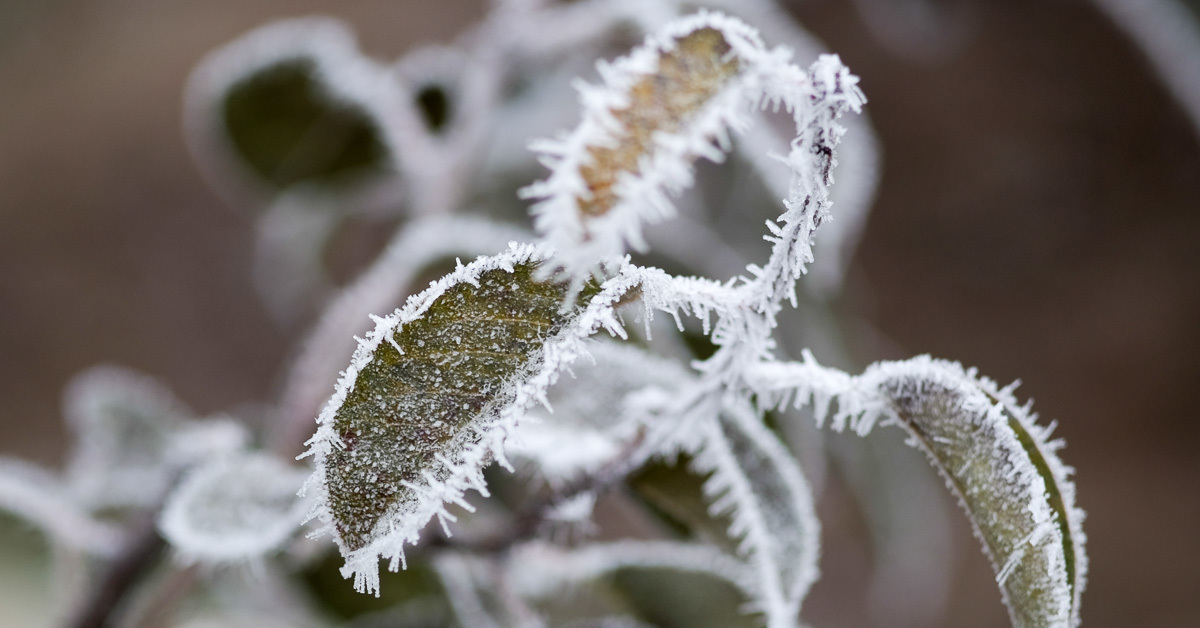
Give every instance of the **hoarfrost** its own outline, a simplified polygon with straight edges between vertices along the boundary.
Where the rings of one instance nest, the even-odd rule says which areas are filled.
[[[1086,584],[1087,562],[1082,510],[1075,505],[1075,487],[1069,476],[1074,472],[1056,456],[1062,442],[1048,440],[1049,430],[1038,425],[1029,405],[1019,405],[1012,393],[1014,386],[1003,388],[960,365],[923,356],[906,361],[877,363],[857,377],[818,365],[809,353],[801,363],[763,363],[747,371],[748,384],[768,406],[814,404],[819,420],[828,415],[831,403],[838,406],[831,419],[835,430],[848,426],[865,435],[877,423],[898,425],[910,434],[910,444],[924,450],[964,507],[992,564],[1011,616],[1016,626],[1078,626],[1080,597]]]
[[[261,453],[248,453],[219,459],[194,469],[187,474],[166,502],[159,519],[159,527],[164,537],[186,561],[225,562],[252,560],[278,548],[299,530],[298,523],[310,506],[295,495],[308,475],[308,470],[291,465],[276,457]]]
[[[378,592],[378,558],[389,558],[392,570],[402,565],[404,543],[415,543],[422,527],[435,516],[444,525],[455,518],[446,508],[450,503],[468,507],[463,496],[469,488],[488,495],[481,469],[492,460],[508,465],[502,445],[528,407],[547,401],[546,391],[558,378],[559,371],[585,351],[584,340],[602,328],[617,336],[625,334],[613,311],[613,304],[631,288],[620,274],[601,288],[585,305],[568,314],[561,311],[563,288],[531,279],[532,268],[549,254],[546,249],[513,243],[507,253],[477,260],[436,282],[377,325],[360,344],[335,393],[318,420],[320,425],[307,454],[316,457],[316,470],[308,484],[317,496],[313,513],[333,535],[347,561],[342,575],[354,577],[357,590]],[[476,345],[474,349],[447,346],[449,329],[469,324],[462,335]],[[410,416],[426,420],[442,416],[443,422],[415,422]],[[499,352],[489,349],[494,342],[505,347]],[[512,282],[519,282],[521,290],[511,291]]]
[[[69,489],[76,499],[90,508],[144,506],[156,504],[164,495],[179,470],[216,455],[237,449],[244,445],[247,435],[240,425],[229,419],[197,421],[163,384],[149,377],[117,366],[97,366],[82,372],[71,381],[64,395],[64,413],[75,434],[76,447],[65,474]]]
[[[118,527],[96,519],[74,499],[60,478],[41,468],[19,461],[0,457],[0,510],[5,510],[37,526],[52,540],[67,547],[80,549],[95,555],[106,556],[113,554],[121,547],[123,537]]]
[[[756,571],[753,590],[754,610],[766,614],[768,627],[777,628],[794,626],[804,597],[819,574],[818,563],[820,526],[815,514],[812,493],[796,461],[763,423],[761,417],[743,401],[731,401],[703,427],[709,431],[694,460],[697,470],[711,475],[704,485],[714,515],[730,514],[732,521],[729,531],[731,538],[740,539],[739,549]]]

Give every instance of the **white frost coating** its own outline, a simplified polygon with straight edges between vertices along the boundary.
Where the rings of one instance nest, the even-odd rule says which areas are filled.
[[[811,236],[827,212],[834,148],[844,130],[834,121],[846,110],[857,110],[864,101],[856,80],[834,56],[822,56],[807,75],[788,63],[786,50],[765,51],[748,26],[730,19],[706,13],[668,25],[657,41],[666,42],[705,25],[722,30],[736,53],[751,61],[738,79],[743,88],[721,92],[733,105],[751,93],[753,104],[789,103],[800,134],[786,159],[793,172],[792,189],[778,227],[772,223],[772,256],[764,267],[749,269],[755,279],[743,279],[743,286],[669,276],[659,270],[622,265],[576,320],[545,345],[536,372],[509,393],[513,401],[490,417],[477,419],[469,436],[456,439],[461,446],[443,453],[452,462],[445,482],[426,481],[411,488],[415,498],[381,517],[371,540],[359,550],[348,551],[336,536],[325,490],[325,460],[333,447],[343,447],[331,422],[376,348],[404,324],[422,316],[431,303],[457,282],[473,282],[486,270],[511,269],[512,265],[552,255],[549,248],[514,244],[505,255],[479,259],[436,282],[389,317],[378,319],[375,329],[361,341],[333,396],[318,419],[319,428],[308,453],[317,457],[317,468],[307,486],[318,495],[312,515],[324,522],[347,558],[341,573],[354,577],[355,589],[378,592],[378,558],[387,557],[393,570],[401,567],[404,543],[415,543],[421,529],[430,519],[453,520],[445,504],[461,503],[468,488],[487,494],[480,468],[490,459],[505,461],[503,443],[528,406],[547,401],[546,392],[562,368],[584,352],[583,340],[603,327],[615,335],[625,335],[612,307],[624,295],[637,287],[647,312],[655,309],[700,315],[722,351],[701,366],[704,378],[685,399],[697,400],[723,383],[736,385],[739,367],[765,355],[773,345],[769,338],[781,300],[792,294],[794,282],[811,260]],[[626,84],[655,65],[659,49],[651,45],[623,60]],[[806,590],[808,575],[783,583],[767,612],[793,608],[792,594]],[[705,118],[715,134],[723,133],[728,116],[738,107],[713,107]],[[709,326],[712,314],[719,315],[714,328]]]
[[[1200,135],[1200,25],[1195,14],[1179,0],[1093,0],[1100,10],[1109,15],[1113,23],[1120,28],[1139,45],[1152,64],[1160,79],[1188,115],[1196,133]]]
[[[819,297],[828,297],[838,291],[872,207],[880,178],[881,159],[879,141],[867,113],[860,112],[845,121],[848,131],[838,151],[838,185],[831,188],[830,199],[837,212],[816,236],[822,251],[822,263],[811,269],[805,286]],[[830,52],[827,46],[799,25],[790,14],[769,0],[705,0],[704,6],[730,13],[759,28],[766,40],[782,43],[793,49],[798,60],[813,59]],[[780,199],[788,194],[788,170],[771,155],[786,153],[788,144],[794,134],[770,127],[763,112],[758,112],[748,128],[743,131],[734,151],[755,168],[769,190]],[[666,0],[684,10],[692,3],[685,0]]]
[[[655,356],[635,347],[615,342],[597,342],[589,345],[587,356],[571,367],[571,376],[561,378],[547,393],[553,413],[534,407],[506,445],[506,451],[511,457],[530,461],[538,473],[552,486],[558,486],[584,475],[595,474],[622,453],[627,444],[636,438],[639,428],[649,422],[638,399],[646,395],[669,395],[693,376],[678,362]]]
[[[300,521],[310,506],[296,495],[309,472],[268,454],[251,453],[219,459],[190,471],[168,498],[160,515],[159,527],[164,537],[184,560],[212,563],[253,560],[278,548],[298,531]]]
[[[80,503],[92,508],[154,505],[169,487],[174,471],[219,453],[239,448],[246,441],[245,431],[233,421],[192,421],[188,410],[158,380],[120,367],[105,365],[83,371],[69,383],[64,394],[64,414],[75,435],[76,446],[65,474],[69,490]]]
[[[123,539],[120,528],[95,520],[69,492],[58,477],[46,470],[21,461],[0,457],[0,510],[7,511],[35,525],[45,533],[53,543],[85,551],[93,555],[112,556],[122,545]]]
[[[329,96],[360,108],[379,129],[381,138],[391,156],[405,134],[404,119],[397,117],[394,103],[402,102],[395,80],[386,68],[363,56],[358,50],[354,35],[346,25],[334,18],[308,17],[277,21],[252,31],[207,55],[191,74],[184,97],[185,138],[201,172],[213,187],[236,201],[237,192],[246,191],[258,196],[268,196],[272,191],[238,159],[220,115],[220,103],[229,89],[239,81],[256,72],[287,61],[306,60],[313,63],[319,84],[326,88]]]
[[[533,599],[549,598],[572,586],[607,575],[620,568],[640,568],[667,569],[704,574],[731,583],[750,598],[755,593],[754,574],[746,564],[710,545],[668,541],[623,541],[587,544],[573,549],[566,549],[548,543],[535,541],[515,547],[509,554],[504,567],[508,583],[518,595]]]
[[[479,217],[465,216],[431,216],[415,220],[397,232],[381,256],[327,307],[306,340],[299,355],[293,362],[284,385],[270,439],[273,450],[290,452],[311,433],[311,419],[329,395],[329,381],[335,381],[347,355],[355,349],[353,337],[362,335],[369,327],[371,314],[393,308],[405,293],[421,287],[412,285],[414,278],[428,265],[447,257],[485,255],[505,248],[509,242],[527,240],[529,234],[521,228]]]
[[[515,383],[512,390],[497,397],[513,400],[507,405],[494,410],[494,415],[474,419],[469,434],[455,439],[462,448],[443,452],[446,460],[454,460],[444,481],[436,482],[428,477],[421,483],[410,487],[416,498],[402,511],[393,506],[376,524],[372,540],[359,550],[347,551],[332,523],[326,486],[326,458],[333,447],[345,447],[333,427],[335,415],[353,387],[359,373],[371,360],[376,349],[407,323],[421,317],[431,304],[450,287],[464,282],[475,283],[483,272],[495,270],[512,271],[515,265],[547,259],[551,251],[544,247],[512,243],[507,253],[478,259],[433,283],[427,290],[409,298],[406,304],[388,317],[377,319],[375,328],[361,341],[334,394],[318,419],[318,431],[308,442],[310,448],[304,455],[315,455],[316,468],[305,487],[314,493],[315,505],[308,518],[318,518],[339,545],[346,563],[341,571],[344,577],[353,576],[356,590],[379,593],[378,559],[387,558],[393,571],[403,563],[403,545],[415,543],[423,526],[436,516],[442,522],[455,519],[447,509],[449,504],[463,504],[467,489],[488,494],[481,470],[493,459],[507,465],[503,444],[529,406],[547,402],[546,390],[557,380],[561,370],[586,352],[585,339],[602,328],[614,336],[626,335],[614,312],[613,305],[637,283],[633,274],[622,272],[604,284],[601,291],[575,319],[541,347],[542,355],[530,377]]]
[[[547,623],[527,606],[518,596],[514,595],[504,578],[504,574],[496,561],[454,552],[447,552],[436,556],[434,566],[448,594],[448,599],[460,626],[475,628],[547,628]]]
[[[1064,445],[1061,440],[1048,440],[1051,429],[1039,426],[1029,404],[1020,405],[1012,393],[1015,385],[1003,388],[959,364],[923,356],[900,362],[880,362],[868,368],[862,375],[854,376],[819,365],[807,351],[801,363],[763,363],[747,370],[746,381],[765,406],[813,405],[819,421],[824,421],[833,402],[838,406],[831,423],[837,431],[849,426],[863,435],[879,422],[901,425],[912,435],[911,443],[924,449],[966,509],[967,499],[962,490],[995,492],[1006,505],[1024,505],[1033,529],[1008,555],[995,556],[985,540],[984,529],[1007,524],[998,521],[980,520],[968,509],[975,530],[992,562],[1006,603],[1014,617],[1022,610],[1010,602],[1004,583],[1029,550],[1042,552],[1048,573],[1034,575],[1033,590],[1047,592],[1047,625],[1067,627],[1079,625],[1080,597],[1086,584],[1087,560],[1082,522],[1086,514],[1076,506],[1073,470],[1060,461],[1055,452]],[[935,454],[936,445],[900,416],[903,408],[950,402],[956,418],[977,430],[978,437],[965,444],[971,454],[991,462],[994,469],[1003,469],[1002,475],[989,478],[987,487],[960,487],[962,469],[944,469]],[[1043,459],[1061,498],[1074,555],[1074,581],[1069,583],[1060,522],[1051,505],[1047,483],[1009,422],[1010,416],[1027,433],[1037,454]]]
[[[748,560],[755,573],[752,609],[764,614],[770,628],[790,628],[796,624],[802,601],[819,575],[818,565],[820,525],[815,514],[812,493],[796,461],[781,442],[764,425],[760,416],[743,400],[728,399],[719,416],[711,416],[699,426],[705,433],[702,447],[695,452],[694,465],[699,472],[711,475],[704,485],[712,515],[731,515],[730,538],[740,539],[739,550]]]
[[[447,593],[447,598],[458,621],[458,625],[482,628],[507,628],[487,610],[486,606],[481,598],[477,580],[483,577],[489,566],[480,559],[448,553],[437,557],[434,562],[434,566],[443,586]]]
[[[577,283],[600,263],[621,255],[627,243],[637,249],[644,248],[640,225],[644,221],[657,222],[675,215],[669,196],[692,184],[692,161],[699,156],[719,162],[724,154],[712,145],[715,139],[722,150],[728,148],[729,129],[742,130],[747,124],[750,110],[785,105],[793,114],[799,131],[814,107],[813,100],[825,97],[829,84],[853,86],[849,76],[838,76],[840,63],[818,62],[812,78],[790,63],[790,52],[785,49],[766,50],[755,29],[722,14],[702,11],[669,24],[628,55],[611,64],[598,65],[604,86],[580,86],[584,120],[570,135],[554,140],[544,140],[533,145],[552,171],[549,177],[522,190],[526,197],[541,199],[533,208],[536,229],[558,250],[556,261]],[[588,146],[610,146],[621,137],[612,113],[628,103],[627,93],[634,84],[657,69],[660,56],[674,47],[675,40],[704,27],[720,31],[740,63],[738,74],[673,135],[657,134],[653,154],[642,159],[638,174],[628,173],[615,185],[617,203],[603,215],[582,219],[576,199],[590,195],[579,171],[589,158]],[[798,176],[807,176],[800,159],[790,158],[789,163]],[[855,87],[847,97],[855,110],[863,99]]]
[[[333,286],[324,265],[324,245],[341,221],[334,199],[322,199],[307,191],[283,193],[270,204],[255,225],[253,276],[255,287],[273,318],[285,324],[291,324],[311,314],[313,308]]]
[[[514,460],[528,461],[537,474],[541,476],[552,486],[560,486],[572,479],[599,469],[621,452],[621,443],[617,438],[597,430],[577,425],[560,425],[556,417],[553,423],[526,421],[520,426],[506,446],[507,455]]]

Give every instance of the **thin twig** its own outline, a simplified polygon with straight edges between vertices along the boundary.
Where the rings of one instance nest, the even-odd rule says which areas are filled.
[[[105,628],[115,625],[114,618],[115,612],[145,571],[155,563],[165,546],[165,542],[158,533],[153,513],[148,513],[132,528],[124,548],[110,564],[107,571],[92,593],[63,626],[67,628]]]
[[[198,566],[194,564],[184,567],[174,569],[160,585],[156,587],[151,599],[147,605],[132,624],[133,628],[161,628],[168,625],[171,617],[179,605],[196,584],[197,578]]]

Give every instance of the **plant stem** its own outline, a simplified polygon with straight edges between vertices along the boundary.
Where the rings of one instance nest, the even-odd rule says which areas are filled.
[[[114,613],[144,572],[155,563],[165,546],[165,542],[158,534],[153,513],[147,513],[133,528],[121,553],[110,563],[106,572],[91,594],[79,608],[77,612],[64,623],[64,628],[106,628],[114,625]]]

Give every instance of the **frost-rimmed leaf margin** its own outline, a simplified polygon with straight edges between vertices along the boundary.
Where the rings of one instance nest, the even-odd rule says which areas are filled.
[[[223,102],[230,89],[255,73],[280,65],[296,62],[310,63],[316,80],[331,100],[356,109],[374,126],[385,151],[385,166],[396,167],[400,133],[393,103],[400,102],[401,92],[389,69],[360,53],[354,32],[342,21],[329,17],[312,16],[277,21],[255,29],[210,53],[197,65],[189,78],[184,97],[184,127],[186,144],[206,181],[229,203],[236,206],[243,197],[271,199],[277,191],[244,163],[238,149],[228,134],[222,116]]]
[[[504,558],[504,568],[508,582],[519,595],[533,600],[550,598],[575,585],[627,568],[664,569],[701,574],[730,583],[748,598],[756,596],[755,574],[750,566],[709,544],[681,541],[647,540],[622,540],[605,542],[589,542],[573,548],[565,548],[543,541],[532,541],[515,547]]]
[[[816,516],[813,493],[797,462],[784,445],[764,424],[761,416],[745,400],[731,397],[724,400],[721,411],[700,425],[705,434],[703,444],[694,453],[693,468],[709,476],[703,486],[712,516],[726,515],[732,520],[727,535],[738,543],[737,548],[755,574],[751,609],[765,615],[768,625],[774,628],[794,625],[803,601],[818,576],[820,524]]]
[[[220,458],[190,470],[167,498],[157,520],[160,532],[182,559],[189,562],[202,561],[208,563],[236,562],[256,559],[284,544],[298,529],[297,522],[309,508],[307,502],[296,497],[295,492],[309,474],[302,468],[289,464],[285,460],[264,452],[245,452]]]
[[[377,260],[328,304],[304,341],[285,378],[269,440],[278,450],[291,450],[311,434],[311,414],[324,406],[327,382],[337,378],[353,330],[372,312],[385,310],[399,303],[406,290],[418,289],[413,282],[423,268],[443,257],[484,255],[502,249],[510,242],[528,240],[529,233],[519,227],[473,215],[444,216],[434,215],[415,219],[397,232]]]
[[[676,214],[669,196],[693,184],[692,162],[699,156],[719,163],[731,147],[730,130],[740,131],[750,124],[750,110],[783,104],[792,109],[810,106],[806,99],[812,95],[809,79],[791,61],[791,51],[782,47],[767,49],[756,29],[723,13],[702,10],[671,22],[648,37],[642,45],[613,62],[596,64],[604,84],[594,86],[577,82],[583,114],[581,123],[567,136],[533,142],[531,147],[551,170],[550,176],[521,190],[522,196],[539,200],[532,209],[536,230],[560,251],[555,263],[577,283],[603,261],[621,255],[626,244],[639,251],[646,248],[641,232],[641,222],[658,222]],[[582,217],[577,199],[592,196],[580,171],[591,161],[589,148],[609,147],[621,141],[623,128],[613,114],[628,106],[632,87],[658,70],[660,60],[684,38],[705,29],[717,31],[739,65],[735,74],[711,97],[697,107],[676,133],[656,133],[652,154],[642,156],[637,172],[622,172],[615,185],[616,203],[601,215]]]
[[[994,569],[1001,594],[1015,626],[1065,628],[1080,625],[1080,598],[1086,585],[1087,561],[1082,523],[1086,513],[1075,504],[1074,470],[1059,459],[1056,452],[1065,445],[1061,439],[1049,440],[1055,424],[1040,426],[1030,404],[1020,405],[1013,394],[1017,383],[1001,388],[995,382],[958,363],[923,355],[905,361],[876,363],[857,377],[819,365],[807,350],[803,362],[759,364],[747,371],[747,382],[763,405],[776,407],[812,405],[819,425],[829,419],[835,431],[849,427],[864,436],[877,424],[901,426],[910,436],[908,443],[923,450],[962,505]],[[972,464],[984,464],[993,482],[972,486],[967,476]],[[967,454],[984,452],[983,458],[956,460],[955,446],[964,446]],[[935,432],[938,420],[963,430],[961,434]],[[1008,509],[1011,520],[1001,521],[999,509]],[[980,508],[980,500],[995,500],[991,507]],[[1013,490],[1003,496],[1001,482]],[[1014,535],[1012,526],[1021,526]],[[1006,543],[1012,548],[995,546]]]
[[[404,563],[404,544],[415,544],[423,527],[436,516],[442,524],[455,520],[447,505],[454,504],[471,509],[463,497],[470,488],[487,497],[488,493],[482,470],[492,459],[511,469],[504,452],[504,441],[528,408],[538,402],[548,407],[546,391],[557,380],[561,370],[587,351],[585,340],[601,328],[622,339],[627,336],[613,309],[617,303],[640,280],[625,267],[604,283],[577,316],[541,346],[541,354],[527,366],[526,377],[510,383],[512,389],[496,397],[508,400],[503,406],[486,409],[465,428],[472,435],[455,437],[463,446],[461,450],[442,456],[447,478],[438,482],[427,476],[422,483],[410,486],[416,497],[406,510],[391,506],[374,526],[370,541],[358,549],[349,549],[335,528],[329,497],[326,461],[333,449],[346,447],[334,427],[335,417],[355,384],[359,373],[370,363],[376,350],[405,324],[420,318],[439,297],[452,287],[464,283],[476,284],[483,273],[496,270],[514,272],[516,265],[542,262],[552,257],[552,249],[543,245],[511,243],[507,252],[477,259],[432,283],[428,289],[409,298],[405,305],[386,318],[375,317],[376,327],[361,340],[348,368],[343,372],[332,397],[317,420],[317,432],[307,443],[310,449],[300,457],[315,458],[315,470],[301,491],[311,494],[315,502],[307,520],[318,519],[322,525],[313,535],[331,534],[346,561],[340,572],[345,578],[353,577],[356,591],[379,594],[378,560],[388,558],[390,570],[398,570]]]

